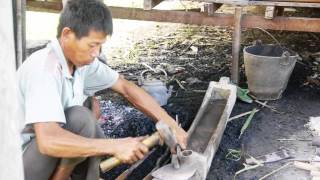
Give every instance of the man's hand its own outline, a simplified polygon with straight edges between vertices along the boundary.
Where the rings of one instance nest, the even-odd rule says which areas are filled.
[[[112,154],[122,162],[128,164],[132,164],[137,161],[144,158],[143,157],[148,153],[148,147],[141,143],[141,142],[145,137],[132,138],[131,137],[127,138],[119,139],[115,140],[114,148],[113,146],[114,154]]]
[[[174,130],[175,135],[178,142],[178,143],[182,149],[186,149],[187,147],[187,136],[188,136],[186,132],[180,127],[176,127]]]

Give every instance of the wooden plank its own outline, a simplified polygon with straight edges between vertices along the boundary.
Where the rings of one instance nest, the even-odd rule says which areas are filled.
[[[244,6],[255,6],[253,5],[262,6],[276,6],[293,7],[307,7],[320,8],[320,3],[314,2],[292,2],[268,1],[260,1],[254,0],[256,1],[240,0],[196,0],[199,2],[218,3],[227,4],[237,6],[235,5]]]
[[[109,7],[111,11],[114,18],[126,19],[139,20],[151,21],[166,22],[179,23],[199,25],[226,26],[233,26],[234,23],[232,14],[228,14],[216,13],[212,16],[209,16],[204,13],[198,12],[173,11],[161,10],[156,10],[144,11],[143,9],[133,8],[113,7]],[[265,29],[280,30],[295,31],[316,32],[320,32],[320,18],[313,18],[291,17],[276,17],[272,20],[267,20],[261,16],[247,15],[243,15],[242,24],[242,28],[251,28],[260,27]],[[53,7],[59,8],[60,6],[57,5]],[[30,4],[27,6],[30,7]],[[59,11],[60,9],[56,10]]]
[[[244,15],[243,18],[243,27],[248,28],[252,28],[259,27],[264,29],[279,30],[295,31],[312,32],[320,32],[320,18],[312,18],[292,17],[275,17],[274,19],[270,20],[264,19],[263,17],[259,16],[254,16]]]
[[[276,6],[293,7],[305,7],[316,8],[320,8],[320,3],[314,3],[310,2],[312,3],[295,2],[280,2],[264,1],[249,1],[248,5],[254,5],[271,6]]]
[[[144,0],[143,7],[144,10],[150,10],[162,2],[164,0]]]
[[[131,9],[115,7],[111,7],[111,10],[115,18],[125,19],[144,20],[149,21],[168,22],[190,24],[201,25],[224,26],[233,26],[233,15],[216,13],[212,16],[209,16],[203,13],[195,12],[168,11],[158,10],[145,11],[137,9]],[[272,20],[267,20],[262,16],[247,15],[243,15],[242,24],[242,28],[251,28],[260,27],[266,29],[280,30],[295,31],[316,32],[320,32],[320,18],[312,18],[290,17],[276,17]]]
[[[2,180],[6,179],[15,180],[23,180],[24,178],[22,160],[21,144],[20,133],[19,135],[20,130],[21,122],[17,113],[18,106],[17,103],[17,95],[16,78],[15,50],[13,20],[14,15],[13,10],[12,1],[4,0],[6,1],[1,1],[0,12],[0,21],[3,25],[0,26],[0,58],[1,62],[0,71],[1,74],[0,79],[1,84],[0,89],[0,112],[1,116],[0,125],[0,140],[1,144],[0,153],[0,179]]]
[[[216,3],[233,5],[250,6],[255,6],[253,5],[262,6],[274,6],[293,7],[303,7],[320,8],[320,3],[312,2],[282,2],[276,1],[278,2],[272,1],[259,1],[229,0],[196,0],[199,2]],[[31,7],[35,7],[49,9],[60,11],[62,8],[62,3],[60,2],[56,2],[46,1],[48,2],[43,1],[39,1],[27,0],[27,4]]]
[[[270,0],[268,1],[281,2],[297,2],[312,3],[320,3],[320,0]]]
[[[234,23],[233,22],[233,15],[228,15],[216,14],[213,16],[209,16],[203,13],[197,12],[176,11],[160,10],[156,10],[144,11],[141,9],[126,8],[116,7],[108,7],[111,9],[113,17],[123,19],[143,20],[148,21],[168,22],[177,23],[191,24],[200,25],[210,25],[225,26],[229,26]]]
[[[47,2],[43,1],[39,1],[27,0],[27,10],[35,10],[42,11],[49,10],[57,12],[60,12],[61,11],[63,6],[62,7],[62,2],[55,2],[49,1]],[[35,8],[37,9],[34,9]]]

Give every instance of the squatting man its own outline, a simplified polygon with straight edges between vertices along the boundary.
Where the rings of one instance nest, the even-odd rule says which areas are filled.
[[[154,99],[143,90],[134,84],[126,80],[115,71],[97,59],[102,45],[106,42],[107,37],[112,35],[113,27],[111,13],[105,4],[99,0],[69,0],[61,12],[57,32],[57,37],[50,42],[45,48],[35,52],[26,60],[18,70],[18,88],[19,108],[21,115],[22,136],[24,141],[23,148],[23,157],[25,180],[43,180],[50,179],[57,180],[80,179],[95,180],[99,178],[99,171],[100,157],[107,155],[115,156],[123,162],[130,164],[142,159],[148,151],[147,147],[141,143],[142,137],[117,139],[106,139],[97,122],[96,117],[93,112],[97,112],[94,107],[90,109],[83,106],[84,101],[98,91],[106,88],[110,88],[123,96],[136,107],[157,122],[162,121],[170,126],[174,132],[181,147],[185,149],[187,133],[162,109]]]

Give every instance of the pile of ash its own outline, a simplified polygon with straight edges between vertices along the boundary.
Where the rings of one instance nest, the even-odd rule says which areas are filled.
[[[110,100],[106,101],[100,101],[101,113],[101,117],[99,120],[102,129],[107,138],[115,138],[132,137],[143,136],[151,133],[155,131],[154,122],[149,118],[139,111],[129,106],[114,103]]]
[[[127,105],[121,105],[123,104],[113,102],[109,100],[101,100],[100,102],[101,112],[101,116],[99,120],[100,125],[104,133],[107,138],[116,138],[133,137],[142,136],[150,134],[155,131],[154,122],[149,118],[139,111]],[[121,165],[105,173],[101,174],[101,177],[105,179],[114,179],[121,174],[121,173],[131,166],[127,165]]]

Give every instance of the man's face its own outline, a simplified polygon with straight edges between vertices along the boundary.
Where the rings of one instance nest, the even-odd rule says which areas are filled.
[[[61,36],[61,44],[65,55],[69,64],[75,65],[76,67],[80,67],[92,63],[95,58],[99,55],[102,44],[106,41],[106,35],[105,33],[92,30],[90,30],[87,36],[81,37],[79,40],[76,36],[74,32],[70,30]]]

